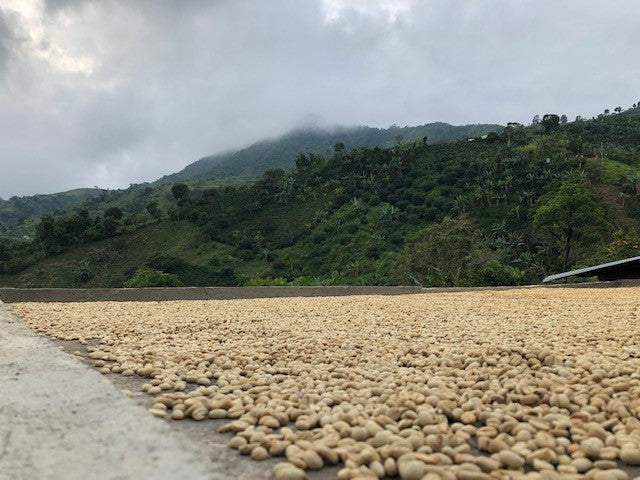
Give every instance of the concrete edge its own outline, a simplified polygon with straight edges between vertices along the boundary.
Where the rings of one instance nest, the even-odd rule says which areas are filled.
[[[31,331],[18,317],[9,305],[3,304],[0,308],[0,382],[3,386],[3,393],[0,397],[0,480],[45,479],[97,478],[119,480],[150,478],[164,479],[187,478],[207,480],[228,478],[219,466],[206,457],[194,442],[173,430],[167,423],[154,417],[135,401],[122,394],[111,382],[96,371],[61,351],[50,340]]]
[[[220,300],[270,298],[375,295],[401,295],[426,293],[468,292],[494,290],[499,291],[517,289],[546,288],[604,288],[640,285],[640,280],[617,280],[619,281],[517,286],[489,287],[424,288],[415,286],[332,286],[282,287],[189,287],[167,288],[106,288],[84,289],[48,288],[0,288],[0,300],[6,303],[39,302],[146,301],[199,300]]]

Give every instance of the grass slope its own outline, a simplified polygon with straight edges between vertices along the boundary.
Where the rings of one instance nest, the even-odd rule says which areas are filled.
[[[224,255],[225,247],[219,248],[214,244],[206,242],[201,229],[187,222],[163,222],[146,226],[134,232],[80,246],[63,254],[46,258],[28,268],[16,276],[0,275],[0,286],[48,287],[120,287],[132,276],[136,269],[147,262],[150,257],[156,254],[175,255],[193,264],[204,264],[209,260],[213,251],[217,255]],[[80,281],[83,270],[91,269],[91,278],[85,282]]]

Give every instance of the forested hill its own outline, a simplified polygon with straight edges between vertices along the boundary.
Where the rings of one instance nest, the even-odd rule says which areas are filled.
[[[436,144],[400,139],[389,147],[336,148],[330,154],[299,153],[292,170],[270,169],[252,183],[194,188],[184,182],[165,187],[172,197],[165,206],[154,200],[154,188],[139,188],[137,202],[149,200],[143,212],[130,213],[114,205],[100,212],[81,210],[63,217],[44,216],[37,225],[35,238],[30,242],[0,241],[0,285],[49,287],[148,286],[156,285],[405,284],[429,286],[531,284],[552,272],[640,254],[640,109],[634,109],[585,121],[562,123],[552,114],[533,126],[511,125],[499,133],[447,143]]]
[[[308,152],[326,155],[332,152],[336,143],[342,143],[345,149],[368,146],[391,146],[399,142],[409,141],[428,137],[429,144],[482,135],[492,131],[501,131],[503,127],[496,125],[476,125],[454,126],[444,123],[432,123],[413,127],[392,127],[385,129],[366,127],[340,127],[329,129],[296,129],[276,139],[261,141],[241,150],[208,156],[188,166],[180,172],[166,176],[156,182],[133,185],[129,188],[121,190],[79,189],[55,194],[14,197],[8,200],[0,200],[0,235],[14,238],[33,237],[36,220],[44,214],[59,215],[78,209],[86,209],[92,214],[115,206],[131,214],[144,213],[148,203],[155,202],[162,208],[166,208],[172,198],[169,189],[171,184],[180,181],[189,183],[191,188],[199,191],[218,185],[235,185],[251,181],[270,168],[291,168],[299,152]]]
[[[261,141],[241,150],[217,154],[205,157],[189,165],[181,171],[164,177],[154,183],[171,183],[207,179],[223,178],[235,176],[258,175],[271,168],[281,168],[288,169],[294,166],[295,159],[300,152],[304,152],[325,155],[332,152],[335,144],[339,142],[344,144],[346,151],[356,147],[393,146],[399,141],[421,140],[427,136],[429,144],[445,142],[455,139],[480,136],[493,131],[501,131],[504,127],[493,124],[454,126],[446,123],[438,122],[418,126],[392,127],[381,129],[364,126],[356,127],[312,128],[294,130],[278,138]]]
[[[6,231],[37,217],[47,214],[57,214],[66,212],[71,207],[75,207],[83,203],[99,196],[103,191],[99,189],[91,188],[84,188],[53,194],[45,194],[21,197],[12,197],[6,200],[0,199],[0,237]],[[29,225],[25,225],[25,233],[30,230]]]

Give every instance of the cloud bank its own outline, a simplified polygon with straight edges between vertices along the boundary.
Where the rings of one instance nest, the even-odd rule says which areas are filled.
[[[535,113],[554,112],[591,117],[603,109],[640,102],[637,22],[640,6],[636,1],[546,0],[510,2],[503,0],[306,0],[212,0],[0,0],[0,197],[59,191],[83,186],[124,187],[133,182],[149,181],[178,170],[202,156],[280,134],[311,118],[331,124],[410,125],[443,120],[454,124],[528,122]]]

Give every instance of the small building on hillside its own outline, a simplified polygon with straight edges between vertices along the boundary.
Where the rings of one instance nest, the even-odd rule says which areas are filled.
[[[542,280],[544,284],[555,280],[566,279],[573,276],[580,277],[596,277],[602,281],[607,281],[627,279],[640,279],[640,256],[616,261],[556,274],[548,276]]]

